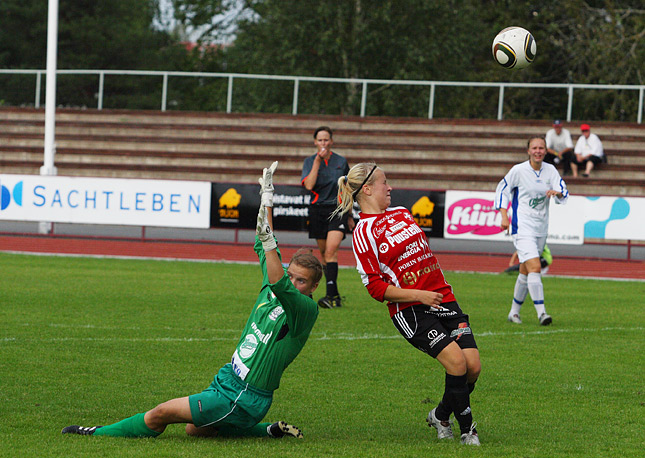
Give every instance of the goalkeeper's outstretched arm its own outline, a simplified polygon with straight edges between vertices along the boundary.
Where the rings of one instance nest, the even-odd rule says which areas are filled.
[[[263,170],[263,176],[259,179],[261,199],[261,203],[257,219],[256,234],[262,243],[266,258],[266,266],[268,279],[270,283],[275,283],[281,279],[284,274],[284,270],[280,259],[277,253],[277,241],[273,234],[272,208],[273,204],[273,193],[274,189],[272,179],[278,164],[276,160],[270,167]]]

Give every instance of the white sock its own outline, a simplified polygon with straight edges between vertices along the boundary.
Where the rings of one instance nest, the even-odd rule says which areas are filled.
[[[545,309],[544,300],[544,295],[543,286],[540,273],[529,273],[527,278],[527,282],[529,293],[534,303],[538,318],[544,313],[546,313]]]
[[[527,276],[520,273],[517,278],[514,290],[513,300],[512,302],[511,311],[509,312],[509,316],[512,316],[516,314],[519,316],[522,305],[526,297],[528,292],[527,281]]]

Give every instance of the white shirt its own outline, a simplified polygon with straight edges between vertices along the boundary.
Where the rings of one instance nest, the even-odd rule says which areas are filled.
[[[546,196],[547,190],[555,190],[562,193],[563,198],[554,197],[556,204],[564,204],[568,199],[569,194],[565,183],[554,166],[543,162],[540,171],[535,171],[528,161],[515,165],[499,183],[496,190],[495,205],[496,209],[511,207],[512,216],[511,221],[511,233],[524,236],[546,236],[548,231],[549,203],[551,199]]]
[[[545,139],[547,148],[554,150],[559,153],[564,150],[569,148],[573,149],[573,144],[571,136],[569,130],[562,128],[560,135],[557,135],[555,129],[551,129],[547,131]]]
[[[587,138],[583,135],[581,135],[576,144],[574,152],[581,155],[586,156],[590,154],[602,158],[604,154],[603,146],[601,141],[596,134],[590,133],[589,138]]]

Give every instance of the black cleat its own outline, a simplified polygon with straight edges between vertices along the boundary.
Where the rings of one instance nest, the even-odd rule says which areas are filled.
[[[287,436],[294,437],[299,439],[303,439],[303,435],[300,429],[296,426],[290,425],[283,421],[279,421],[274,423],[268,427],[268,431],[270,436],[276,438],[281,438]]]
[[[320,299],[319,299],[318,303],[319,307],[328,309],[331,308],[340,307],[342,306],[341,297],[337,295],[338,296],[327,296],[327,295]]]
[[[89,435],[93,435],[96,429],[100,428],[103,426],[86,427],[75,425],[74,425],[63,428],[61,432],[63,434],[68,434]]]
[[[342,305],[341,297],[339,296],[335,296],[331,298],[332,306],[333,307],[341,307]]]
[[[332,298],[329,296],[325,296],[317,301],[320,308],[322,308],[329,309],[333,307],[332,302]]]

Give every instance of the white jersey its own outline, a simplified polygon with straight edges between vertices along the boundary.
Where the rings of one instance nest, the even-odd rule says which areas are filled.
[[[565,183],[554,166],[543,162],[540,171],[536,171],[531,167],[530,162],[526,161],[512,167],[508,173],[499,183],[496,190],[495,205],[496,209],[511,207],[512,214],[511,223],[511,233],[526,236],[546,236],[548,231],[549,203],[550,199],[546,195],[547,190],[555,190],[562,193],[562,198],[554,197],[557,204],[565,204],[569,194]]]
[[[590,133],[589,138],[587,138],[583,135],[581,135],[576,144],[574,152],[583,156],[592,155],[602,158],[604,154],[604,151],[602,143],[598,136],[596,134]]]
[[[572,138],[568,129],[563,128],[558,136],[554,128],[547,131],[545,139],[547,148],[554,150],[559,153],[564,150],[569,148],[573,149],[573,145]]]

